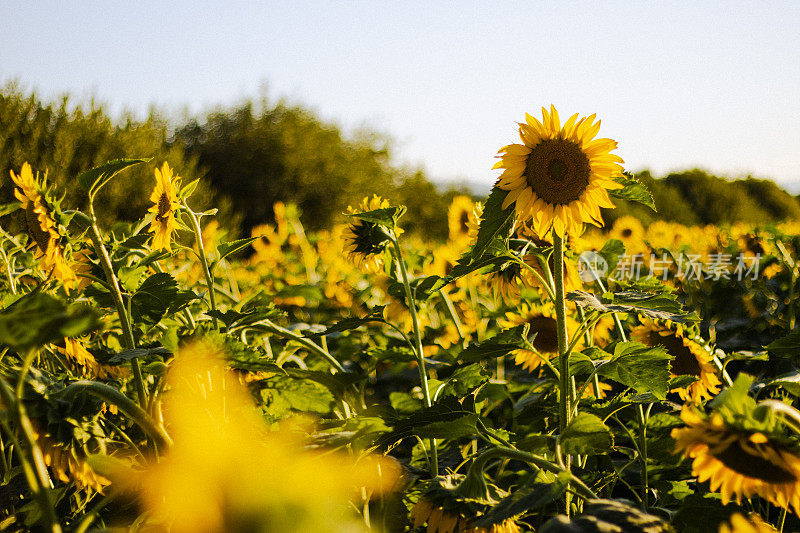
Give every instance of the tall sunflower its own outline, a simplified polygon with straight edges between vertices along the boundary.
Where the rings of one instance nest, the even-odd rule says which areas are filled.
[[[733,499],[740,503],[742,495],[747,498],[758,495],[776,505],[786,508],[793,507],[796,512],[800,512],[800,457],[785,439],[767,432],[749,430],[738,427],[726,420],[718,412],[706,417],[689,406],[683,408],[681,416],[687,427],[673,429],[671,435],[676,442],[675,453],[682,453],[692,460],[692,473],[700,482],[709,481],[711,490],[720,492],[722,503],[726,504]]]
[[[526,123],[519,123],[519,134],[523,144],[512,144],[499,149],[499,161],[493,168],[504,168],[497,185],[508,192],[502,205],[503,210],[514,203],[518,221],[522,223],[529,221],[538,235],[544,235],[552,228],[561,236],[581,233],[584,222],[602,226],[601,207],[614,208],[607,190],[622,188],[613,178],[622,175],[621,158],[610,152],[618,147],[615,140],[603,138],[595,139],[601,123],[595,120],[596,115],[580,118],[575,113],[562,126],[556,109],[551,105],[550,113],[542,107],[542,122],[526,113]]]
[[[173,175],[173,171],[165,161],[161,169],[155,168],[155,174],[156,184],[151,194],[150,199],[153,205],[148,211],[154,215],[149,231],[154,234],[152,245],[154,249],[171,251],[172,233],[178,228],[178,224],[175,213],[179,206],[176,190],[180,183],[180,177]]]
[[[40,267],[61,281],[66,289],[70,289],[77,284],[78,278],[65,257],[65,253],[62,243],[66,240],[60,232],[54,216],[54,210],[58,207],[48,199],[48,192],[46,186],[46,177],[41,180],[34,177],[30,164],[26,162],[22,167],[19,175],[15,174],[13,170],[10,171],[11,178],[17,187],[14,192],[16,198],[21,202],[29,235],[41,253]]]
[[[634,328],[630,335],[631,339],[652,347],[662,345],[674,358],[671,363],[671,374],[675,376],[690,375],[696,377],[697,381],[684,388],[675,389],[683,400],[698,402],[708,399],[719,392],[721,383],[714,365],[712,354],[702,345],[694,340],[683,335],[682,331],[679,327],[648,320],[644,320],[642,325]]]

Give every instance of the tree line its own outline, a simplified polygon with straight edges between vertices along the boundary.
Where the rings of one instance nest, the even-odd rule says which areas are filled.
[[[302,106],[262,98],[219,109],[177,124],[152,110],[144,120],[128,114],[116,119],[99,102],[75,102],[68,94],[55,101],[45,101],[32,91],[24,91],[16,82],[0,87],[0,203],[13,202],[13,191],[8,172],[28,161],[66,191],[66,205],[83,207],[86,200],[83,191],[72,182],[80,172],[119,157],[152,157],[156,164],[166,160],[180,173],[185,183],[203,177],[193,199],[195,209],[219,208],[219,220],[235,234],[247,235],[253,226],[272,220],[272,206],[276,201],[295,202],[302,210],[302,222],[311,230],[326,228],[342,218],[347,206],[357,204],[364,195],[378,194],[409,208],[403,225],[436,240],[447,236],[446,211],[454,195],[466,193],[464,188],[436,186],[422,171],[393,163],[391,138],[366,129],[347,136],[337,125],[325,121]],[[656,178],[646,171],[637,174],[651,189],[659,210],[657,214],[625,203],[612,215],[634,214],[646,223],[656,218],[690,224],[722,224],[736,221],[759,222],[800,217],[799,201],[769,180],[749,178],[731,181],[697,169]],[[147,208],[154,180],[151,165],[133,168],[124,180],[113,180],[102,192],[100,217],[106,222],[139,218]]]

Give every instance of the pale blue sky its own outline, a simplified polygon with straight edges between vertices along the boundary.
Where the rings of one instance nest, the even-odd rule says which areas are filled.
[[[619,140],[619,153],[632,171],[648,166],[658,174],[699,165],[731,177],[749,173],[783,182],[800,182],[800,2],[447,2],[307,1],[265,2],[141,1],[137,2],[2,0],[0,7],[0,81],[15,79],[49,97],[68,91],[81,96],[93,95],[117,109],[146,110],[151,103],[176,113],[185,107],[191,113],[257,96],[265,84],[270,95],[313,107],[319,114],[349,130],[365,123],[398,139],[398,161],[421,166],[436,180],[467,178],[489,184],[498,172],[490,170],[498,147],[517,140],[515,123],[544,105],[555,104],[562,115],[597,113],[604,123],[599,134]]]

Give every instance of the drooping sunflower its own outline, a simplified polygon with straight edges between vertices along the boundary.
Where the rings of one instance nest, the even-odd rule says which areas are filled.
[[[410,516],[414,530],[427,524],[427,532],[432,533],[519,533],[521,530],[512,517],[501,522],[487,526],[475,525],[499,499],[509,494],[491,484],[483,484],[482,495],[465,493],[459,483],[464,479],[464,475],[452,474],[445,476],[440,476],[430,482],[427,489],[411,510]]]
[[[353,217],[351,222],[347,225],[342,235],[345,242],[345,251],[352,262],[358,267],[368,272],[379,272],[383,265],[383,252],[389,244],[389,239],[381,227],[377,224]],[[357,208],[348,205],[348,214],[363,213],[374,210],[388,208],[390,204],[388,200],[383,199],[376,195],[371,198],[365,197]],[[401,231],[398,227],[395,232],[400,233]]]
[[[155,174],[156,184],[151,194],[150,199],[153,205],[148,211],[154,215],[149,231],[154,234],[152,247],[157,250],[171,251],[172,233],[179,227],[175,213],[179,206],[176,189],[180,183],[180,178],[173,175],[173,171],[165,161],[161,169],[155,168]]]
[[[583,223],[603,226],[600,207],[614,208],[607,190],[622,188],[613,178],[622,176],[621,158],[610,152],[618,147],[615,140],[603,138],[595,139],[601,123],[595,120],[596,115],[580,118],[575,113],[562,125],[555,107],[551,106],[550,112],[542,108],[543,121],[526,114],[526,123],[519,123],[519,134],[523,144],[511,144],[500,149],[499,161],[493,168],[504,168],[497,185],[508,192],[502,205],[504,209],[514,203],[519,223],[529,222],[540,237],[553,228],[558,235],[582,233]]]
[[[38,179],[34,177],[30,164],[26,162],[22,167],[19,175],[15,174],[13,170],[10,171],[11,178],[17,187],[14,192],[16,198],[21,202],[25,215],[25,219],[28,233],[41,254],[40,267],[62,282],[67,291],[77,283],[78,278],[65,257],[65,252],[63,247],[64,237],[59,231],[58,226],[54,218],[54,205],[48,198],[48,193],[46,185],[46,178]]]
[[[722,503],[726,504],[734,498],[739,504],[742,496],[748,498],[758,495],[776,505],[786,508],[793,507],[796,512],[800,511],[800,456],[784,440],[764,432],[742,429],[728,422],[718,412],[705,417],[691,406],[685,406],[680,417],[688,426],[673,429],[671,435],[676,442],[675,453],[681,453],[692,460],[692,473],[700,482],[709,481],[711,490],[720,492]]]
[[[558,353],[558,346],[557,325],[555,315],[555,310],[550,302],[539,305],[532,305],[524,301],[515,312],[507,312],[504,319],[498,320],[498,324],[504,328],[511,328],[526,324],[530,325],[529,335],[536,335],[531,342],[535,350],[518,349],[513,352],[516,364],[532,373],[544,363],[543,357],[549,358]],[[579,325],[567,314],[567,325],[568,331],[575,331]]]
[[[718,533],[774,533],[778,531],[769,524],[764,521],[757,513],[751,513],[746,517],[739,513],[735,513],[729,517],[729,523],[723,523],[719,525]]]
[[[662,345],[674,358],[671,363],[671,376],[691,375],[698,379],[687,387],[675,389],[683,400],[688,401],[699,402],[710,398],[719,392],[721,383],[713,362],[713,356],[703,345],[684,335],[680,327],[669,322],[663,323],[644,319],[642,325],[635,327],[630,335],[631,339],[652,347]]]

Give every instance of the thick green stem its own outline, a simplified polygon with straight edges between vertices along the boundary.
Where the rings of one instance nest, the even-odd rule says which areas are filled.
[[[516,449],[503,447],[497,447],[484,452],[474,460],[469,469],[469,474],[477,475],[482,473],[488,461],[498,458],[504,458],[516,460],[532,464],[539,468],[549,471],[556,474],[568,473],[570,478],[570,482],[574,484],[576,492],[586,499],[597,499],[598,497],[595,493],[578,478],[565,469],[542,457]]]
[[[564,251],[563,239],[553,230],[554,250],[554,271],[555,297],[554,302],[556,314],[559,357],[559,387],[560,391],[559,420],[560,433],[563,433],[569,423],[571,412],[570,404],[571,396],[570,392],[571,388],[569,366],[568,333],[566,323],[566,312],[564,278],[564,267],[563,263]]]
[[[640,428],[639,443],[638,448],[642,473],[642,485],[641,489],[642,493],[642,507],[644,511],[648,511],[648,499],[649,485],[647,465],[647,442],[646,440],[647,416],[641,403],[637,405],[637,416]]]
[[[130,321],[115,272],[108,252],[103,244],[94,211],[92,199],[90,199],[89,207],[91,220],[90,233],[96,253],[100,261],[113,299],[115,304],[123,333],[123,344],[127,350],[135,349],[136,345]],[[138,360],[133,358],[131,364],[138,401],[141,407],[146,408],[147,404],[147,397],[142,373]]]
[[[428,380],[423,351],[422,340],[416,308],[416,304],[410,284],[405,264],[400,246],[396,236],[392,236],[393,249],[398,269],[400,272],[405,291],[406,299],[411,315],[415,338],[415,349],[424,400],[426,407],[431,407],[432,403],[428,384]],[[431,439],[431,460],[430,467],[432,476],[438,476],[438,453],[437,444],[435,439]]]
[[[564,279],[564,242],[554,229],[552,233],[554,245],[553,258],[553,274],[555,289],[554,302],[556,315],[559,357],[559,434],[563,435],[571,419],[572,409],[571,405],[573,384],[569,368],[569,342],[566,321],[566,311]],[[571,515],[571,495],[568,491],[565,495],[565,510],[567,515]],[[571,458],[567,456],[565,462],[565,469],[569,472],[571,464]]]
[[[196,242],[198,246],[198,256],[201,262],[208,289],[209,303],[212,312],[217,310],[214,284],[211,272],[209,268],[205,250],[199,218],[184,201],[183,205],[186,210],[192,223],[192,227]],[[212,317],[215,328],[219,329],[219,324],[216,317]]]
[[[171,439],[161,426],[149,416],[145,410],[140,407],[117,389],[102,383],[86,380],[79,380],[69,385],[62,391],[57,394],[66,399],[73,397],[79,393],[84,392],[95,396],[108,403],[116,405],[121,411],[138,425],[149,435],[160,448],[168,448],[172,443]]]

